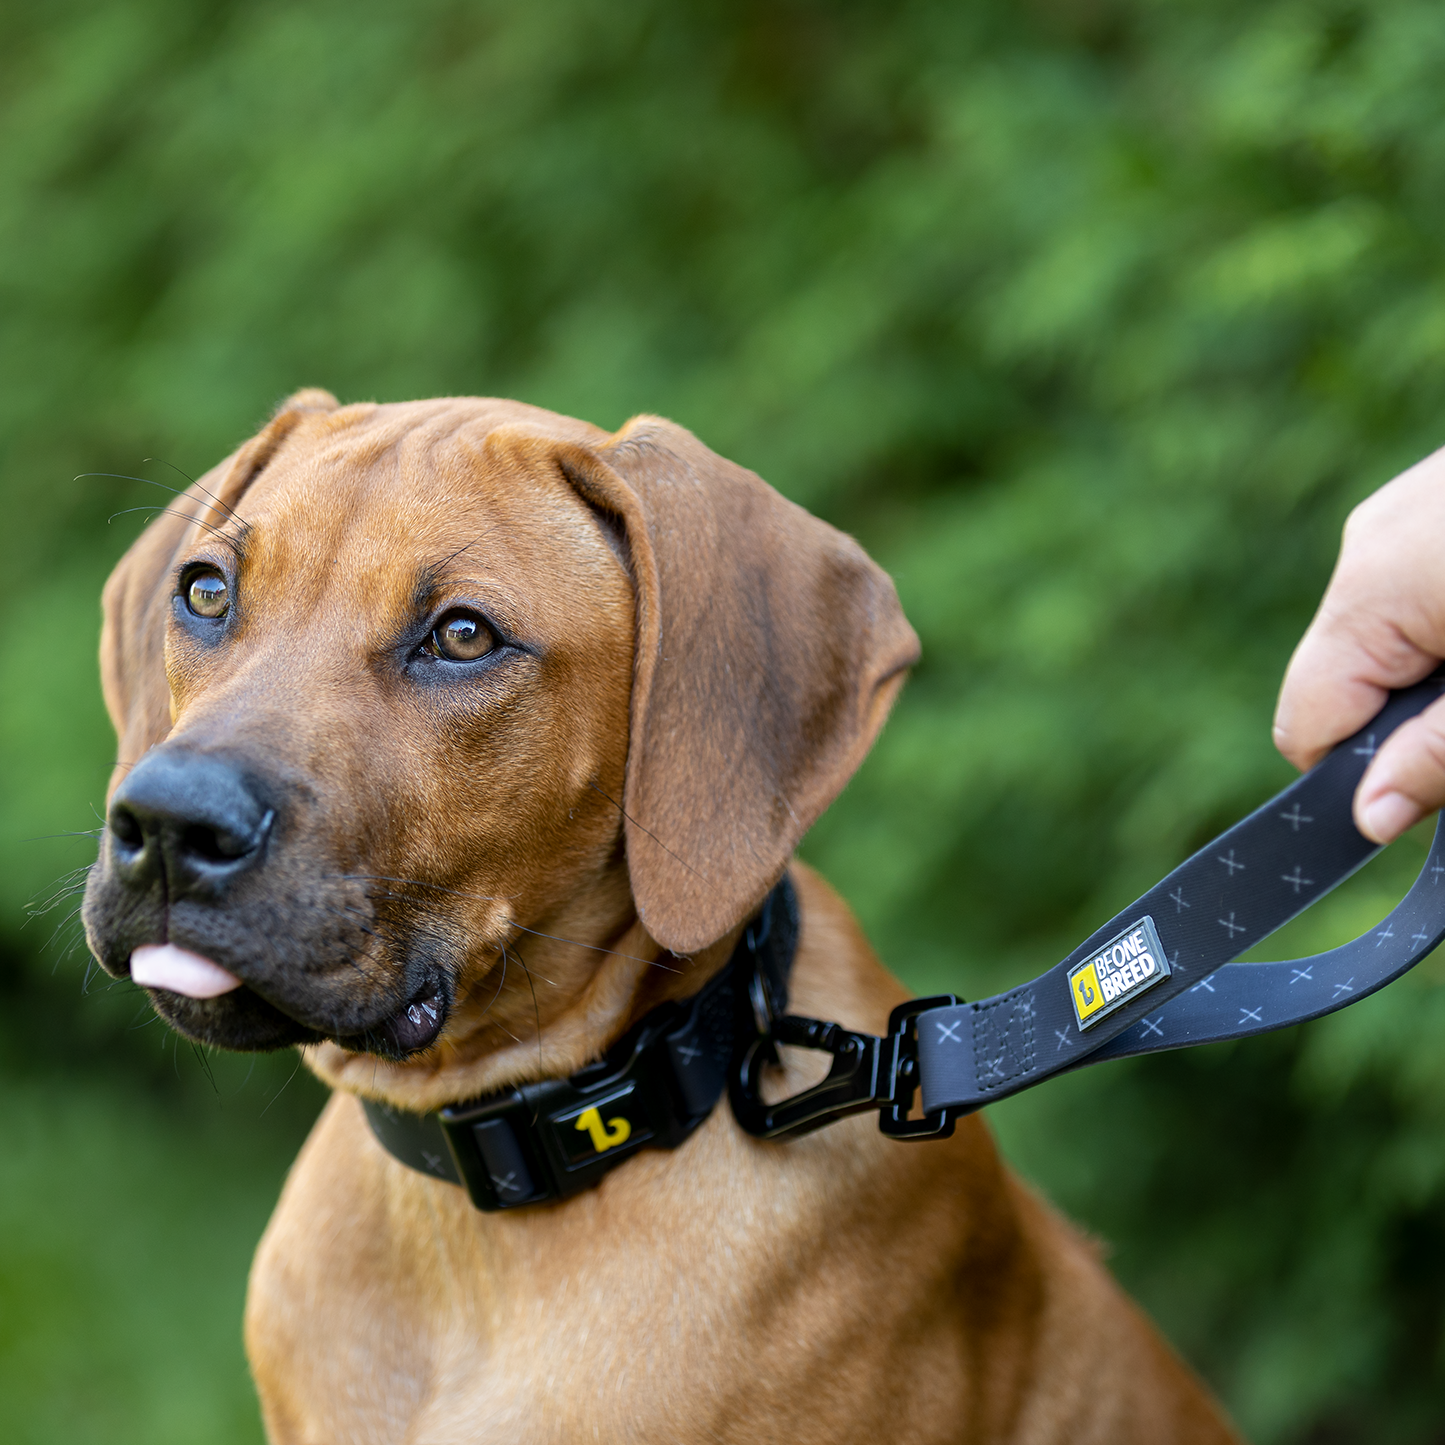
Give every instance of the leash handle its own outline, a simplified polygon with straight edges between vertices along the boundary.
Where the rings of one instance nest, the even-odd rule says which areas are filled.
[[[1374,929],[1343,945],[1309,957],[1279,962],[1230,962],[1167,1003],[1156,1018],[1144,1018],[1080,1062],[1091,1063],[1259,1034],[1324,1016],[1378,991],[1410,970],[1445,938],[1445,817],[1439,817],[1426,863],[1407,894]]]
[[[1395,980],[1445,938],[1445,822],[1417,882],[1381,925],[1342,947],[1305,959],[1272,965],[1230,962],[1324,896],[1382,850],[1354,828],[1351,807],[1354,791],[1381,741],[1445,692],[1445,672],[1392,694],[1378,716],[1285,790],[1204,847],[1039,978],[991,998],[967,1004],[950,995],[914,1001],[895,1010],[884,1039],[786,1015],[740,1050],[729,1080],[734,1111],[746,1131],[769,1139],[805,1133],[848,1114],[881,1108],[883,1132],[899,1138],[945,1137],[959,1116],[1087,1063],[1269,1031],[1334,1011]],[[776,1058],[774,1041],[830,1051],[834,1063],[822,1084],[769,1106],[757,1091],[761,1065]],[[923,1118],[909,1119],[915,1092],[921,1089]]]

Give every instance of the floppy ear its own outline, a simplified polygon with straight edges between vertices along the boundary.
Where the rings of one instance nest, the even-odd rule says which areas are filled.
[[[854,541],[782,497],[753,473],[716,455],[682,427],[644,415],[595,450],[569,443],[557,448],[563,470],[586,500],[618,521],[626,537],[637,602],[636,645],[624,806],[628,866],[639,915],[652,937],[676,953],[692,952],[712,943],[746,918],[777,881],[802,836],[843,787],[867,753],[919,649],[890,579]]]
[[[282,403],[264,429],[182,494],[145,529],[114,569],[104,588],[100,660],[104,699],[118,738],[118,764],[110,784],[112,791],[128,767],[168,734],[172,724],[169,689],[165,673],[164,644],[170,597],[169,575],[183,548],[189,547],[202,526],[218,526],[290,432],[306,415],[337,410],[338,402],[326,391],[311,388],[297,393]]]

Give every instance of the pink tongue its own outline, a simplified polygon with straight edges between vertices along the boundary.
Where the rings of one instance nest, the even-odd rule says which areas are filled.
[[[170,944],[141,946],[133,951],[130,961],[131,978],[144,987],[158,988],[198,999],[220,996],[241,986],[241,980],[209,959]]]

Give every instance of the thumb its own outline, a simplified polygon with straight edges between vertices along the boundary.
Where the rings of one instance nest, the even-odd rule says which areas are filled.
[[[1427,814],[1445,806],[1445,699],[1439,700],[1416,717],[1401,725],[1380,748],[1356,791],[1353,810],[1357,828],[1368,838],[1380,844],[1389,843]]]

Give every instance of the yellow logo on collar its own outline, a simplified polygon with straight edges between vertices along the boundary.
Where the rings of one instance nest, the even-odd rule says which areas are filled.
[[[1072,977],[1071,982],[1077,1016],[1081,1024],[1104,1005],[1105,999],[1096,972],[1095,964],[1091,962]]]
[[[604,1125],[598,1108],[594,1107],[583,1112],[575,1121],[574,1128],[579,1131],[586,1131],[595,1150],[600,1154],[623,1143],[630,1137],[631,1129],[630,1122],[624,1117],[615,1117]]]

